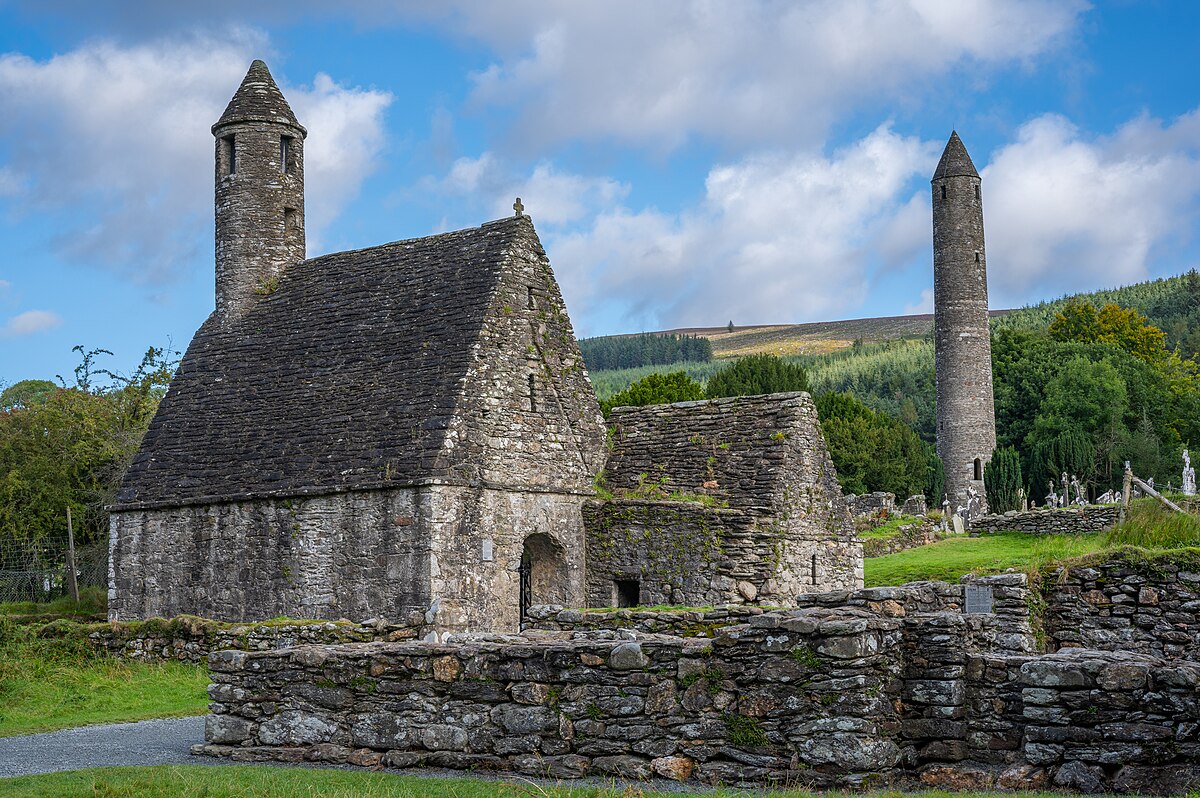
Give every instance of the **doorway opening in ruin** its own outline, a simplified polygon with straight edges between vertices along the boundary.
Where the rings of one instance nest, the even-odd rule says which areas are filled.
[[[524,627],[529,608],[536,605],[553,604],[566,605],[569,596],[567,566],[564,547],[547,535],[539,533],[526,537],[518,570],[520,587],[519,595],[521,627]]]
[[[640,605],[640,582],[636,579],[618,579],[614,581],[614,603],[616,607],[621,608],[635,607]]]
[[[983,481],[983,466],[981,457],[974,460],[974,481]]]

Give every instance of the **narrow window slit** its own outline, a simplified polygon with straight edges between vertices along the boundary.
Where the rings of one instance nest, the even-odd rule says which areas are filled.
[[[947,196],[947,188],[945,184],[942,184],[940,188],[941,188],[941,198],[946,200]]]
[[[235,135],[229,135],[221,138],[221,154],[222,176],[232,175],[236,173],[236,156]]]
[[[537,410],[537,401],[535,379],[535,374],[528,374],[528,393],[531,412]]]
[[[281,136],[280,143],[280,171],[285,174],[293,172],[290,164],[293,138],[288,136]]]

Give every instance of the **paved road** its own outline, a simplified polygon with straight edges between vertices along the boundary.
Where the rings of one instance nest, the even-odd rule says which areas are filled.
[[[104,766],[162,765],[168,764],[221,765],[237,764],[226,758],[190,756],[191,745],[203,741],[204,717],[176,719],[149,720],[133,723],[91,726],[33,735],[0,738],[0,778],[40,774]],[[435,779],[468,777],[502,781],[512,780],[550,786],[561,782],[526,777],[512,774],[473,773],[430,768],[388,772]],[[639,784],[640,788],[669,792],[688,790],[701,793],[709,792],[711,788],[657,780]],[[586,778],[562,783],[580,787],[624,788],[628,783],[620,779]],[[352,767],[321,764],[315,767],[339,769],[360,770]],[[279,765],[292,768],[314,765]]]
[[[204,740],[204,717],[152,720],[133,723],[84,727],[48,733],[4,738],[0,738],[0,777],[30,775],[103,766],[180,764],[217,764],[224,761],[208,757],[192,757],[189,753],[190,746]]]

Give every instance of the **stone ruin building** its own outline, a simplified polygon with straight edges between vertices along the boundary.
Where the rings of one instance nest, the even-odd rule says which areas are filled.
[[[985,502],[983,472],[993,453],[996,437],[994,411],[981,180],[957,132],[952,132],[932,179],[936,385],[936,448],[945,470],[945,490],[953,507],[967,505],[968,489],[976,491],[979,510]]]
[[[771,604],[791,604],[798,593],[857,588],[863,584],[862,556],[829,454],[823,443],[814,404],[806,393],[794,393],[617,409],[609,416],[614,438],[604,477],[615,499],[589,503],[584,512],[589,548],[587,582],[588,606],[681,605],[726,605],[758,600]],[[672,493],[690,501],[659,501]]]
[[[637,468],[672,480],[670,487],[709,495],[718,508],[674,501],[669,524],[650,519],[668,512],[659,501],[595,503],[595,480],[606,464],[606,431],[558,286],[530,218],[521,214],[476,228],[305,259],[303,149],[306,134],[262,61],[255,61],[213,131],[216,147],[216,309],[195,335],[111,507],[109,615],[114,621],[186,613],[232,622],[277,617],[422,619],[439,630],[515,631],[529,605],[609,605],[641,592],[636,601],[750,601],[761,595],[782,604],[801,587],[861,587],[861,547],[855,544],[810,399],[796,394],[620,414],[610,475],[614,489],[634,486]],[[699,546],[701,571],[676,580],[654,570],[657,544]],[[655,539],[640,564],[623,541],[604,549],[602,538],[621,527]],[[705,440],[684,457],[656,446],[677,444],[672,425]]]

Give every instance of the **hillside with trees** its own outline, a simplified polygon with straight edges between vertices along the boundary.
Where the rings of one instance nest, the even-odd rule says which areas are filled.
[[[1016,450],[1026,495],[1041,501],[1050,475],[1066,470],[1087,481],[1094,495],[1116,485],[1126,459],[1143,478],[1153,476],[1158,484],[1178,483],[1182,448],[1200,443],[1200,370],[1195,361],[1200,345],[1200,275],[1195,270],[1181,276],[1063,298],[993,316],[991,321],[998,445]],[[868,408],[904,424],[928,445],[934,442],[935,395],[933,345],[930,335],[910,335],[913,316],[893,324],[898,336],[888,338],[888,319],[855,328],[872,330],[875,340],[857,340],[821,354],[793,355],[781,359],[805,368],[810,392],[818,398],[827,393],[847,394]],[[663,367],[646,366],[636,370],[592,372],[599,395],[607,396]],[[681,370],[703,386],[721,369],[721,359],[710,363],[669,365],[664,370]],[[778,348],[787,328],[771,327],[768,346]],[[813,324],[800,326],[810,348],[818,332]],[[865,480],[865,487],[881,490],[882,480]],[[711,335],[721,335],[725,328],[714,328]]]

